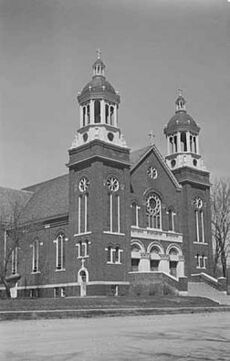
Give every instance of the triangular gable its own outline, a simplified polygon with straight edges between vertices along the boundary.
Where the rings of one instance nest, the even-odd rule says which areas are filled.
[[[132,173],[146,158],[151,152],[153,152],[160,163],[177,189],[180,190],[182,189],[181,185],[178,182],[176,178],[166,163],[164,158],[159,151],[155,145],[153,145],[135,151],[130,153],[131,169],[130,171],[132,175]]]

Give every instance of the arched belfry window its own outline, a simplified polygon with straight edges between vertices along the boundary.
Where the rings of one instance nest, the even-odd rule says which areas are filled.
[[[196,237],[195,242],[200,242],[205,243],[205,237],[204,222],[204,218],[203,203],[202,199],[198,197],[195,197],[194,201],[193,199],[193,203],[195,207],[195,221],[196,233]]]
[[[116,233],[120,233],[121,229],[120,230],[121,226],[120,218],[121,214],[120,213],[120,195],[118,191],[119,191],[120,186],[119,182],[117,178],[113,176],[111,176],[107,179],[106,184],[108,190],[108,194],[107,219],[107,228],[109,232]]]
[[[78,187],[80,193],[78,197],[78,234],[85,233],[89,232],[89,219],[88,200],[89,196],[88,192],[90,184],[90,183],[87,177],[82,177],[79,182]]]
[[[114,125],[114,106],[110,106],[110,114],[109,112],[110,120],[110,125]]]
[[[108,124],[109,122],[109,106],[110,105],[106,104],[105,109],[105,123]]]
[[[146,203],[147,223],[147,227],[150,228],[157,229],[161,229],[161,201],[159,197],[154,193],[149,193],[146,199]]]
[[[94,103],[94,109],[95,123],[100,123],[101,121],[101,107],[100,100],[95,100]]]
[[[183,132],[181,134],[181,148],[182,152],[186,152],[187,150],[187,145],[186,134],[187,133]]]

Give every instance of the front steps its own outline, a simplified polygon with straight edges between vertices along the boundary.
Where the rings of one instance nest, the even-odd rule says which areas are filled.
[[[221,305],[230,305],[230,295],[227,295],[226,292],[220,291],[209,285],[204,282],[188,282],[188,296],[201,297],[209,298],[210,299],[217,302]]]

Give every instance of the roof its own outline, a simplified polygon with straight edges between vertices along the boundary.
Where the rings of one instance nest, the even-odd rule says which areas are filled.
[[[131,168],[131,172],[133,172],[136,167],[141,163],[141,161],[145,159],[150,152],[153,151],[156,156],[175,186],[178,190],[181,190],[181,186],[172,172],[165,161],[164,157],[161,154],[155,145],[151,145],[144,148],[131,152],[130,156]]]
[[[15,206],[19,207],[19,211],[23,209],[33,194],[33,192],[22,190],[17,190],[4,187],[0,187],[0,216],[4,218],[3,219],[5,222],[11,216],[15,210]]]
[[[153,147],[149,145],[150,146],[143,147],[145,148],[138,149],[134,151],[130,152],[130,160],[131,166],[133,166],[139,162],[139,161],[147,151],[151,148]]]
[[[34,219],[39,220],[60,216],[68,213],[69,207],[69,173],[55,178],[42,183],[31,186],[26,188],[26,190],[33,190],[34,192],[33,196],[30,199],[23,213],[23,219],[25,222],[30,221]]]
[[[165,135],[170,135],[175,133],[178,131],[190,131],[196,134],[198,134],[200,130],[200,129],[192,117],[184,110],[181,110],[176,112],[174,116],[170,119],[167,125],[164,130]]]

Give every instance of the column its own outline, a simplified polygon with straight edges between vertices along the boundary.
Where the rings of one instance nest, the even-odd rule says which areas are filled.
[[[197,154],[199,154],[199,139],[197,135],[196,137],[196,146]]]
[[[181,151],[181,145],[180,136],[180,132],[177,132],[177,150],[179,154]]]
[[[150,264],[149,255],[144,253],[144,255],[142,252],[139,264],[139,272],[149,272],[150,270]]]
[[[179,260],[177,266],[177,278],[184,277],[184,258],[181,256],[179,256]]]
[[[159,271],[162,272],[169,274],[170,273],[169,268],[169,260],[167,256],[162,256],[159,264]]]
[[[118,114],[117,109],[117,105],[115,105],[114,108],[114,126],[117,127],[118,127],[118,116],[117,118]]]
[[[105,102],[103,98],[101,101],[101,123],[104,124],[105,124]]]
[[[169,136],[165,139],[167,139],[167,155],[171,154],[170,153],[170,137]]]
[[[187,152],[191,152],[190,145],[190,133],[188,130],[186,133],[186,138],[187,148]]]
[[[83,127],[83,106],[80,106],[80,127]]]
[[[93,124],[95,123],[94,118],[94,100],[90,100],[90,123]]]

